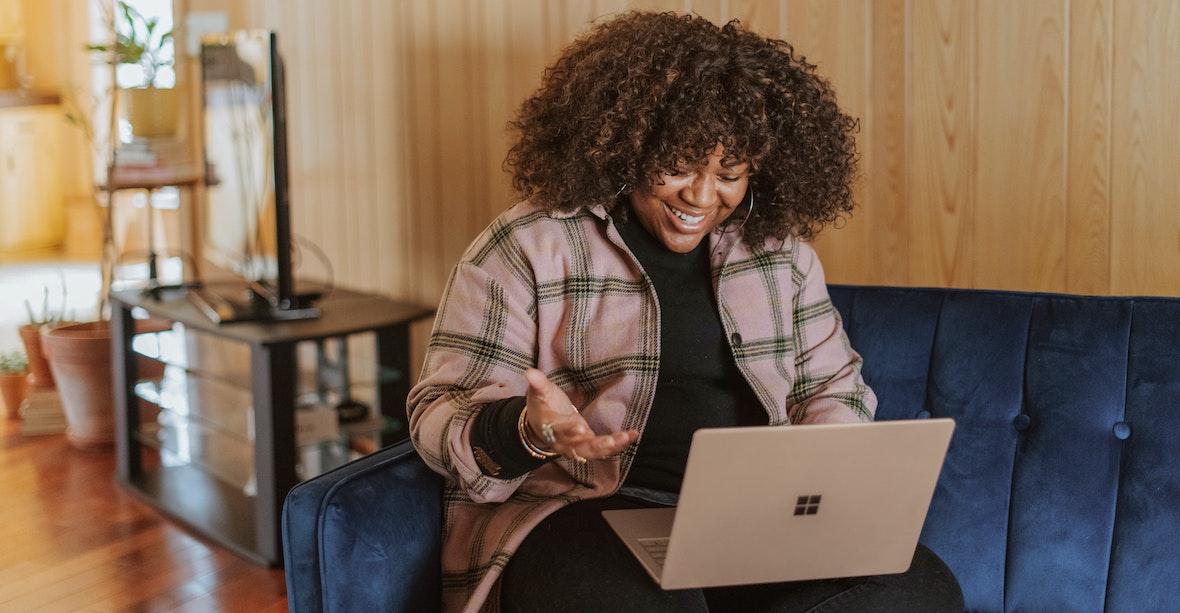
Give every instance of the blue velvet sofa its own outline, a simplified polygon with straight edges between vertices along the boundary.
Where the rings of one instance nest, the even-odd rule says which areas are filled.
[[[865,376],[880,398],[877,420],[953,417],[958,423],[921,538],[958,575],[969,611],[1180,611],[1180,342],[1180,299],[1087,297],[983,291],[832,286],[831,293],[853,343],[865,359]],[[289,601],[292,611],[426,611],[437,608],[439,588],[440,481],[404,442],[296,487],[287,498],[282,527]]]

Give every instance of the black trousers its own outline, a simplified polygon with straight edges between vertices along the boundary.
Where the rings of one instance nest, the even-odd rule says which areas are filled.
[[[510,613],[635,611],[640,612],[671,611],[679,612],[756,611],[790,612],[803,611],[946,612],[963,610],[963,598],[957,581],[944,563],[932,552],[919,544],[909,571],[901,574],[730,587],[665,591],[655,584],[602,518],[601,510],[651,507],[655,504],[620,496],[574,503],[547,517],[538,528],[531,532],[505,569],[501,584],[501,608]]]

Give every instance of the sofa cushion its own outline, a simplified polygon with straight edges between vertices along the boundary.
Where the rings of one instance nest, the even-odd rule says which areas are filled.
[[[957,426],[920,540],[946,560],[961,582],[968,610],[1041,610],[1164,609],[1165,586],[1180,583],[1180,459],[1164,451],[1180,449],[1180,419],[1175,404],[1180,395],[1180,300],[1080,297],[1009,292],[832,286],[831,292],[854,347],[865,357],[865,378],[881,399],[877,419],[936,416],[956,418]],[[915,366],[928,357],[926,377]]]

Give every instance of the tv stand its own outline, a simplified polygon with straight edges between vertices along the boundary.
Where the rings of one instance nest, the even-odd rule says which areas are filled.
[[[405,405],[410,386],[410,324],[434,314],[431,308],[339,287],[319,300],[320,318],[303,321],[258,321],[229,325],[215,324],[192,303],[192,294],[219,289],[228,294],[242,290],[240,284],[160,292],[159,297],[145,297],[138,289],[112,293],[112,331],[116,433],[116,479],[133,494],[186,525],[250,559],[275,566],[282,561],[280,522],[284,497],[296,483],[331,468],[330,463],[348,461],[320,449],[321,444],[352,456],[398,442],[407,436]],[[300,441],[307,407],[333,407],[339,430],[330,443]],[[327,362],[319,350],[315,369],[306,369],[309,344],[320,345],[330,340],[340,349],[335,363]],[[157,332],[137,333],[133,311],[172,324],[172,328]],[[347,414],[359,403],[369,407],[369,418],[356,423],[338,419],[337,414]],[[352,343],[365,357],[348,366],[347,338],[362,335]]]
[[[293,321],[319,318],[322,312],[311,301],[319,295],[296,298],[291,305],[283,307],[275,306],[270,298],[270,293],[255,284],[240,287],[242,298],[237,300],[204,286],[189,288],[185,297],[209,319],[220,324],[249,321]]]

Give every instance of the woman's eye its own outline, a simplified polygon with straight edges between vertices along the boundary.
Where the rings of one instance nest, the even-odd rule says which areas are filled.
[[[741,176],[721,176],[720,179],[724,182],[731,183],[739,181],[741,178]]]

